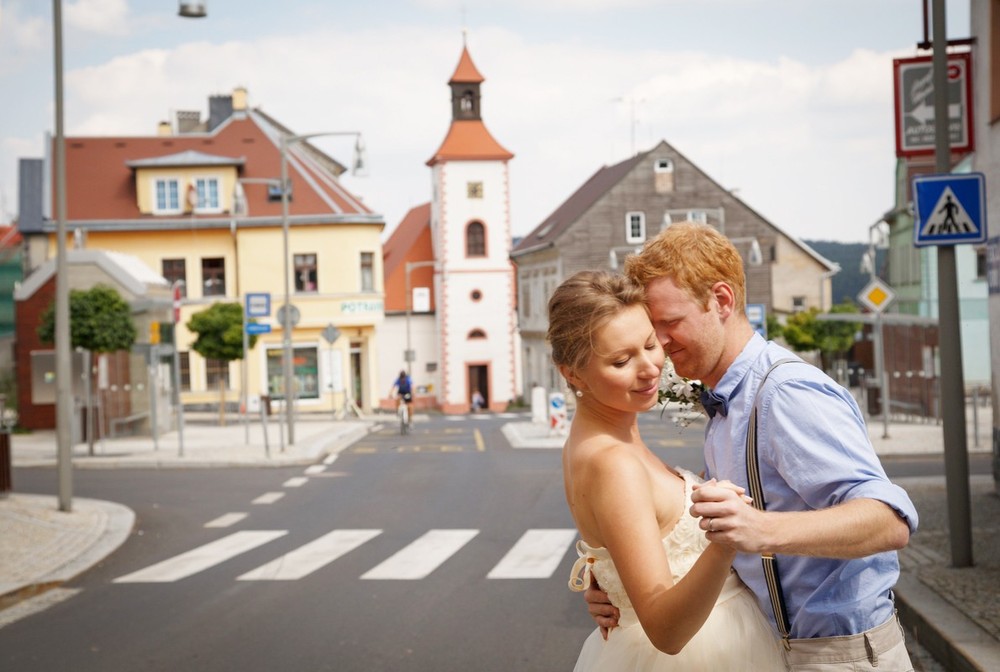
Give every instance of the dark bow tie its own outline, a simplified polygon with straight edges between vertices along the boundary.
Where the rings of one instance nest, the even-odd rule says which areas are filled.
[[[726,417],[728,412],[728,401],[723,397],[707,389],[702,391],[700,396],[701,402],[709,418],[714,418],[717,412],[723,417]]]

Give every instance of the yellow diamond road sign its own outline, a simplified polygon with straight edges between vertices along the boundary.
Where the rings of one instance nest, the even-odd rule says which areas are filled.
[[[857,298],[864,305],[876,313],[882,312],[892,301],[895,297],[895,295],[889,286],[877,278],[873,278],[869,284],[860,292]]]

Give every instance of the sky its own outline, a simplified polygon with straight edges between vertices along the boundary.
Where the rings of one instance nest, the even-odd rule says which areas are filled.
[[[411,207],[431,200],[430,169],[425,165],[445,137],[451,119],[449,81],[465,43],[482,76],[482,117],[493,136],[516,156],[510,163],[512,235],[527,235],[602,166],[613,165],[664,140],[773,224],[793,236],[806,240],[867,241],[869,226],[894,206],[895,160],[892,59],[921,55],[923,0],[339,0],[207,0],[207,18],[179,18],[176,0],[63,0],[65,132],[67,136],[150,135],[179,110],[197,110],[207,117],[208,97],[246,86],[251,107],[260,107],[296,133],[361,131],[368,151],[368,176],[343,176],[343,183],[385,218],[387,236]],[[53,3],[41,0],[0,0],[0,223],[17,217],[17,159],[42,156],[46,134],[54,131]],[[947,0],[947,28],[950,39],[969,36],[969,0]],[[313,143],[348,166],[351,160],[351,137],[318,138]]]

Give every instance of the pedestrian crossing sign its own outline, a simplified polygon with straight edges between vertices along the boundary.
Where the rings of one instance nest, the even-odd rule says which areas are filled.
[[[916,220],[914,227],[914,246],[943,245],[986,242],[987,228],[985,204],[985,176],[981,173],[951,174],[920,175],[913,178],[913,195]]]

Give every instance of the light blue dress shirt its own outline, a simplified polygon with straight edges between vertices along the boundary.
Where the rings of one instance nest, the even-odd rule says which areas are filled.
[[[778,366],[771,373],[759,398],[758,425],[758,461],[768,511],[807,511],[825,508],[859,497],[883,501],[904,518],[912,534],[917,529],[918,515],[906,492],[889,481],[871,444],[860,409],[850,393],[813,365],[801,361]],[[890,593],[899,576],[897,553],[892,551],[852,560],[777,555],[777,562],[793,638],[811,638],[858,634],[886,622],[895,612]],[[712,391],[728,399],[728,414],[711,419],[706,430],[705,458],[708,478],[726,479],[747,488],[746,435],[755,393],[771,364],[795,354],[755,334]],[[755,596],[777,632],[759,555],[739,553],[733,565]]]

